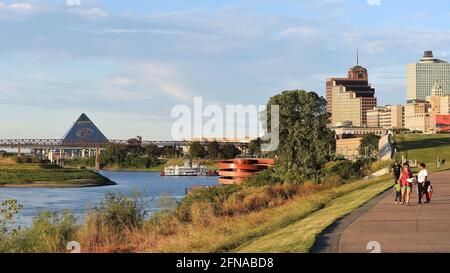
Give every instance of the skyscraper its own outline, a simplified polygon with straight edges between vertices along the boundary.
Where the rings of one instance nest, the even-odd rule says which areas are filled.
[[[354,126],[367,126],[367,111],[373,109],[377,104],[377,99],[374,97],[375,91],[368,82],[368,73],[366,69],[358,64],[348,70],[347,78],[329,78],[326,82],[326,97],[328,104],[327,108],[331,115],[331,123],[334,125],[341,122],[347,121],[351,121]]]
[[[422,59],[417,63],[407,65],[407,98],[408,102],[420,100],[425,100],[427,96],[430,96],[433,86],[437,81],[441,84],[443,95],[450,95],[450,64],[445,61],[434,58],[432,51],[425,51]]]

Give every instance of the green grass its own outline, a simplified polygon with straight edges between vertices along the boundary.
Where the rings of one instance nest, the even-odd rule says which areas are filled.
[[[396,135],[395,140],[397,150],[396,159],[400,161],[403,155],[409,160],[416,160],[420,162],[428,163],[428,165],[436,165],[436,160],[439,156],[440,159],[445,159],[446,162],[450,160],[450,134],[425,135],[423,134],[407,134],[403,135]]]
[[[373,180],[363,180],[350,183],[316,193],[310,194],[309,196],[296,198],[283,205],[273,208],[269,208],[243,215],[216,218],[207,228],[195,225],[184,226],[181,234],[168,238],[158,246],[146,251],[157,252],[231,252],[242,251],[247,252],[246,247],[250,247],[252,243],[261,240],[297,224],[322,211],[339,199],[348,196],[344,201],[358,195],[362,191],[368,190],[372,195],[364,195],[365,201],[369,200],[373,196],[383,191],[391,186],[391,182],[387,182],[385,178]],[[300,236],[305,233],[303,229],[295,228],[284,235],[284,240],[289,241],[295,236]],[[324,227],[335,220],[327,215],[323,215]],[[248,251],[253,251],[260,252],[258,248],[252,249],[248,248]],[[348,206],[349,210],[354,208],[355,204]],[[270,241],[270,244],[275,247],[277,243]],[[285,252],[290,252],[289,248],[282,251]],[[318,227],[316,232],[320,232],[321,228]],[[314,235],[310,238],[314,239]]]
[[[43,184],[68,186],[72,185],[76,186],[91,185],[110,185],[115,183],[95,172],[90,170],[84,169],[63,168],[49,164],[28,163],[18,164],[0,164],[0,186],[13,185],[18,185],[22,186]]]
[[[317,236],[327,227],[339,219],[350,213],[387,189],[391,187],[391,182],[384,181],[371,184],[349,191],[327,203],[323,208],[296,222],[284,228],[279,229],[267,235],[256,239],[235,249],[236,252],[255,252],[259,253],[272,252],[287,252],[304,253],[308,252],[313,245]]]

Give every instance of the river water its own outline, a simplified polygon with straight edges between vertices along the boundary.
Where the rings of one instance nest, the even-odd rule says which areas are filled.
[[[32,222],[33,217],[41,210],[54,211],[60,211],[64,209],[70,209],[80,221],[82,220],[85,213],[102,199],[107,192],[119,192],[131,197],[137,191],[148,206],[149,211],[154,211],[161,209],[159,199],[162,196],[170,196],[180,200],[185,194],[185,190],[194,185],[217,185],[218,181],[217,177],[168,177],[160,176],[159,172],[124,172],[100,171],[100,173],[118,184],[114,186],[79,188],[44,189],[36,188],[0,188],[0,201],[7,199],[16,199],[24,208],[18,215],[15,222],[22,226],[29,226]]]

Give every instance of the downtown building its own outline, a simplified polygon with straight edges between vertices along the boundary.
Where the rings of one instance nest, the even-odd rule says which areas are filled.
[[[419,100],[409,101],[409,104],[404,105],[405,113],[405,128],[406,128],[412,131],[420,131],[424,133],[450,133],[450,96],[444,94],[443,86],[441,85],[439,80],[436,80],[430,92],[430,95],[426,97],[426,100]]]
[[[381,136],[385,135],[387,130],[377,127],[368,127],[367,112],[377,106],[377,99],[375,96],[375,89],[371,87],[368,81],[368,70],[360,65],[356,65],[348,70],[347,78],[337,78],[333,77],[326,80],[326,89],[327,109],[331,116],[329,128],[336,133],[336,154],[352,160],[360,156],[359,147],[363,136],[367,134],[375,134]]]
[[[436,81],[440,82],[442,86],[443,96],[450,95],[450,64],[443,60],[434,58],[432,51],[425,51],[423,56],[418,63],[410,64],[407,65],[407,98],[408,102],[420,101],[424,101],[427,97],[431,95],[432,88]]]
[[[334,125],[347,122],[351,122],[353,126],[361,126],[362,127],[367,126],[367,112],[377,106],[377,99],[374,95],[376,90],[368,83],[368,72],[364,67],[357,65],[349,69],[349,70],[346,78],[328,78],[326,81],[326,89],[327,109],[331,116],[331,125]]]
[[[368,127],[378,127],[386,129],[399,129],[404,128],[405,124],[405,109],[403,105],[387,105],[383,106],[378,106],[367,112],[367,123]]]
[[[428,101],[418,101],[412,101],[404,106],[405,112],[405,128],[411,131],[416,131],[424,133],[429,132],[431,125],[430,113],[431,105]]]
[[[426,100],[430,105],[429,112],[429,128],[427,128],[427,132],[432,133],[450,133],[450,95],[444,95],[443,87],[437,79],[432,89],[431,96],[428,96]]]

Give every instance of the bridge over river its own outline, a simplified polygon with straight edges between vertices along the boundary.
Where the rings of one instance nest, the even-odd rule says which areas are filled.
[[[33,150],[42,157],[48,157],[52,162],[54,151],[59,162],[64,159],[68,153],[71,158],[77,155],[83,157],[87,157],[95,156],[98,164],[99,160],[98,156],[100,152],[107,144],[118,144],[140,146],[155,145],[161,147],[173,147],[174,150],[188,146],[194,142],[198,142],[203,145],[207,145],[210,141],[200,140],[183,140],[179,141],[173,140],[143,140],[139,137],[126,140],[108,139],[87,116],[83,113],[68,131],[63,138],[59,139],[0,139],[0,148],[6,148],[17,149],[17,156],[21,158],[21,149],[28,149]],[[247,147],[247,143],[238,141],[218,141],[219,145],[232,144],[243,150]]]
[[[80,140],[74,141],[62,139],[0,139],[0,147],[7,148],[14,148],[43,149],[53,149],[64,148],[68,149],[73,148],[90,148],[103,147],[109,144],[138,145],[145,146],[149,145],[164,146],[188,146],[195,140],[184,140],[180,141],[170,140],[140,140],[136,139],[120,140],[92,141],[86,141]],[[245,144],[244,142],[231,142],[217,141],[221,144],[232,144],[237,146],[241,146]],[[210,141],[195,141],[203,145],[207,145]]]

